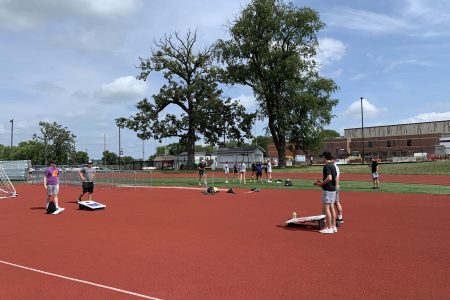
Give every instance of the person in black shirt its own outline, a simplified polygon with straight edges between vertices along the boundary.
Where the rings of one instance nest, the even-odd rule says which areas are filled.
[[[378,163],[375,157],[372,157],[371,172],[373,183],[373,189],[379,189],[379,170]]]
[[[201,161],[198,166],[199,176],[199,186],[203,185],[202,184],[202,181],[204,181],[205,170],[206,166],[205,160],[201,160]],[[206,182],[205,183],[206,185]]]
[[[332,160],[332,156],[330,152],[324,152],[321,156],[324,162],[323,173],[323,181],[317,180],[314,185],[321,187],[323,191],[322,196],[323,211],[326,217],[326,227],[320,231],[320,233],[331,234],[337,232],[336,223],[336,212],[334,206],[335,201],[336,197],[336,178],[337,176],[336,169]]]

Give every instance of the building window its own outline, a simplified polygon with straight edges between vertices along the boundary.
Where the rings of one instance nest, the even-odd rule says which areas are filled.
[[[391,144],[391,140],[388,140],[386,145],[387,147],[391,147],[392,145]]]
[[[412,140],[411,139],[407,139],[407,146],[411,146],[412,144]]]
[[[372,141],[368,141],[368,147],[371,148],[373,147],[373,142]]]

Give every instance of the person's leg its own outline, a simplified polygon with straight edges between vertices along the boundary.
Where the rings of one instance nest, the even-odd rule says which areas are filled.
[[[246,173],[245,172],[241,173],[243,174],[243,183],[246,184]]]
[[[331,220],[331,226],[334,232],[337,232],[336,221],[336,213],[335,209],[334,204],[330,204],[330,208]]]
[[[327,203],[324,203],[323,206],[323,211],[325,215],[325,221],[326,219],[325,225],[326,229],[332,229],[331,216],[331,212],[330,207],[331,205]]]
[[[343,223],[343,212],[342,207],[340,201],[340,192],[339,187],[336,191],[336,195],[335,206],[337,217],[337,223]]]

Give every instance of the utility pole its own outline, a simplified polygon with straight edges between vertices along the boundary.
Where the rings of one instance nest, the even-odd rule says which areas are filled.
[[[122,149],[121,148],[121,129],[119,124],[118,128],[119,126],[119,146],[118,161],[118,168],[120,172],[120,167],[121,153]]]
[[[364,136],[364,131],[363,114],[363,97],[360,97],[361,105],[361,117],[362,123],[361,127],[362,135],[362,159],[361,164],[364,164],[365,153]]]
[[[11,126],[11,138],[10,153],[10,160],[12,160],[13,146],[13,134],[14,120],[12,119],[10,120]]]

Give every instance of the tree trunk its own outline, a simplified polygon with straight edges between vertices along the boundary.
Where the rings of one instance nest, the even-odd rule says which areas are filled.
[[[188,134],[186,149],[187,153],[187,160],[186,169],[191,169],[189,170],[195,169],[195,132],[193,129],[189,129]]]
[[[286,166],[286,144],[285,137],[283,136],[279,138],[279,142],[276,146],[278,153],[278,167],[281,168],[285,168]]]

